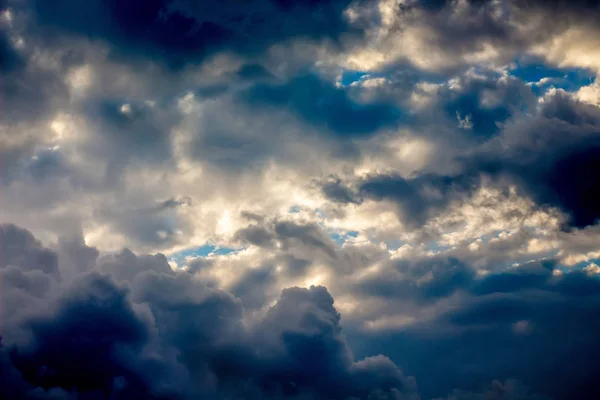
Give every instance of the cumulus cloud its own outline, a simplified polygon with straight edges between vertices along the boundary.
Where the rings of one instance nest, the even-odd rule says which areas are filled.
[[[416,386],[412,378],[406,378],[398,367],[386,357],[378,356],[355,362],[342,333],[339,314],[333,306],[333,299],[324,287],[285,289],[276,304],[260,319],[247,328],[243,323],[243,304],[228,292],[211,288],[182,271],[173,271],[162,255],[138,257],[127,250],[113,257],[101,259],[87,271],[80,272],[49,294],[44,285],[34,285],[36,281],[57,271],[46,267],[41,251],[53,256],[55,268],[57,255],[39,244],[28,231],[10,225],[3,227],[3,245],[13,251],[6,256],[2,271],[3,315],[15,312],[9,308],[30,312],[18,321],[3,318],[3,334],[17,327],[27,334],[23,337],[4,336],[2,351],[2,385],[9,398],[193,398],[198,395],[213,397],[242,396],[246,398],[366,398],[371,395],[386,398],[404,393],[415,397]],[[27,310],[28,303],[13,304],[6,299],[14,291],[22,291],[24,296],[41,297],[46,304]],[[31,280],[10,279],[12,266],[22,272],[41,271],[41,276],[30,276]],[[87,250],[85,244],[80,244],[80,252]]]
[[[13,250],[2,271],[3,344],[2,366],[12,398],[171,398],[241,396],[248,398],[419,398],[415,379],[406,377],[390,358],[380,355],[355,361],[331,295],[324,287],[283,289],[273,306],[266,308],[264,313],[243,315],[245,306],[266,301],[251,295],[267,276],[259,272],[243,279],[246,289],[236,285],[233,295],[183,271],[171,269],[162,255],[138,256],[127,250],[113,256],[97,257],[97,252],[79,241],[62,245],[61,255],[43,247],[28,231],[12,226],[3,226],[3,244]],[[484,376],[516,374],[540,393],[549,393],[556,398],[567,398],[570,390],[594,394],[593,378],[595,346],[598,281],[585,272],[553,275],[553,264],[534,263],[512,270],[478,278],[471,268],[455,260],[441,257],[408,263],[390,260],[389,277],[383,269],[375,277],[359,280],[357,298],[369,305],[372,298],[388,299],[390,305],[400,302],[416,304],[418,308],[397,307],[394,312],[415,312],[430,307],[431,315],[413,314],[412,321],[400,329],[378,324],[360,335],[379,336],[377,343],[362,342],[358,352],[380,349],[398,333],[405,338],[394,340],[398,348],[386,351],[420,374],[428,386],[433,379],[440,382],[421,391],[424,396],[451,390],[451,385],[465,381],[474,367]],[[483,397],[505,393],[520,399],[529,394],[512,381],[495,387]],[[62,258],[66,256],[95,262],[75,273]],[[573,369],[550,382],[544,379],[545,373],[558,373],[563,362],[570,362]],[[427,347],[454,348],[456,352],[442,353],[425,351]],[[48,269],[40,252],[53,255],[53,268]],[[450,398],[481,395],[456,390]],[[348,333],[353,341],[359,332],[351,321]],[[385,318],[393,308],[372,311]],[[55,279],[56,264],[67,277]],[[485,347],[491,334],[498,348]],[[22,301],[10,301],[17,292]],[[447,362],[454,366],[451,374],[446,369]],[[558,318],[564,322],[560,327],[553,322]],[[568,331],[572,340],[563,340]]]

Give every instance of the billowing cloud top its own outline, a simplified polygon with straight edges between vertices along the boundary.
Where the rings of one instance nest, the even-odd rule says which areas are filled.
[[[173,0],[1,0],[0,5],[0,393],[1,399],[105,399],[484,400],[597,399],[600,351],[600,24],[599,1],[443,0],[233,0],[211,1]]]

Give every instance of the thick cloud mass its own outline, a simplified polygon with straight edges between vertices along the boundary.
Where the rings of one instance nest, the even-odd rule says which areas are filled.
[[[161,0],[121,2],[117,1],[93,1],[83,4],[67,0],[34,1],[32,7],[40,25],[47,27],[49,32],[61,31],[101,39],[114,45],[118,57],[145,57],[149,55],[163,61],[170,67],[181,67],[187,62],[200,60],[221,50],[228,50],[248,54],[254,54],[281,39],[300,37],[315,39],[324,37],[335,38],[349,27],[340,15],[350,2],[346,0],[297,2],[281,0],[262,0],[253,4],[236,1],[197,2],[186,0]]]
[[[451,0],[0,0],[0,399],[329,400],[586,400],[598,398],[600,318],[600,5],[599,1]]]
[[[6,399],[39,398],[127,399],[132,398],[230,398],[309,398],[313,399],[394,398],[401,393],[412,396],[416,389],[414,381],[405,377],[397,366],[383,355],[355,362],[343,337],[339,314],[333,306],[333,299],[324,287],[285,289],[276,304],[248,329],[242,323],[243,307],[240,301],[226,292],[210,288],[186,272],[175,272],[158,256],[137,257],[127,250],[113,259],[99,260],[98,264],[46,296],[47,306],[36,308],[15,323],[26,334],[3,343],[1,365],[3,373],[0,382]],[[18,267],[23,271],[47,269],[38,254],[42,251],[57,258],[51,250],[43,250],[28,232],[9,224],[3,227],[3,245],[13,251],[10,263],[25,259]],[[10,304],[4,297],[14,291],[24,291],[26,296],[44,297],[44,288],[25,287],[19,282],[2,279],[2,314],[15,312],[9,308],[23,309],[27,304]],[[14,329],[9,319],[3,325],[3,331]],[[100,271],[111,271],[110,276]]]
[[[284,289],[276,302],[263,316],[244,324],[244,303],[227,292],[210,287],[185,271],[173,271],[161,256],[136,256],[127,250],[113,257],[99,259],[95,265],[49,291],[47,285],[34,285],[35,277],[29,274],[30,286],[10,278],[11,267],[24,273],[44,271],[37,279],[56,273],[44,263],[48,259],[57,260],[57,254],[43,247],[26,231],[11,225],[3,226],[3,245],[12,251],[10,261],[2,269],[2,315],[20,314],[19,318],[4,319],[2,330],[10,335],[3,340],[0,382],[8,399],[69,398],[97,399],[112,398],[238,398],[382,399],[419,398],[415,378],[407,378],[390,359],[382,355],[353,361],[332,297],[324,287]],[[597,396],[594,378],[597,367],[600,282],[582,273],[553,274],[553,264],[530,264],[511,271],[477,279],[470,268],[456,260],[439,258],[410,265],[401,262],[394,266],[395,276],[382,276],[358,285],[355,290],[388,299],[398,297],[402,302],[425,304],[461,293],[455,306],[429,321],[414,325],[399,338],[392,336],[361,344],[358,349],[384,349],[416,372],[425,367],[429,379],[440,380],[434,387],[422,389],[427,396],[457,382],[468,381],[474,372],[485,379],[513,374],[523,377],[541,393],[551,393],[559,399],[569,398],[572,391]],[[542,399],[513,381],[502,384],[495,382],[488,392],[477,394],[456,389],[449,399],[488,398]],[[70,254],[93,254],[88,246],[70,243]],[[44,302],[11,302],[9,298],[17,292]],[[393,349],[386,346],[391,339],[395,342]],[[550,381],[544,378],[549,374],[555,377]]]
[[[599,395],[593,372],[598,368],[598,346],[594,344],[600,328],[598,322],[600,282],[581,273],[573,273],[560,277],[553,273],[553,265],[548,263],[531,263],[510,271],[480,279],[466,273],[459,274],[454,266],[439,277],[440,260],[428,268],[434,276],[424,282],[416,278],[396,284],[412,285],[423,294],[431,294],[434,288],[444,287],[446,293],[436,292],[437,298],[451,296],[451,291],[459,290],[459,296],[454,296],[458,306],[451,307],[432,320],[416,324],[397,336],[391,335],[376,343],[372,342],[365,346],[370,351],[387,348],[393,343],[397,346],[390,351],[394,359],[401,359],[407,370],[425,378],[418,381],[424,395],[435,393],[434,387],[449,388],[463,385],[477,377],[485,381],[498,377],[517,376],[535,387],[536,392],[550,394],[552,398],[595,397]],[[391,279],[382,278],[378,284],[384,287],[376,292],[386,297],[385,287],[392,286]],[[411,299],[422,303],[430,299],[412,295]],[[371,290],[372,283],[358,289]],[[563,368],[567,364],[571,366],[568,371]]]

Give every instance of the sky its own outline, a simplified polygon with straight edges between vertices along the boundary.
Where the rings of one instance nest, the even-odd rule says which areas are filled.
[[[600,399],[600,83],[600,1],[589,0],[0,0],[0,398],[10,400],[585,400]]]

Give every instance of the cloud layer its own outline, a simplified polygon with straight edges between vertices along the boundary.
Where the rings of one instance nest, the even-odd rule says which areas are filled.
[[[600,38],[598,1],[444,0],[213,1],[165,0],[136,1],[0,0],[0,390],[9,399],[378,399],[571,399],[600,397],[594,378],[599,356],[600,198]]]

